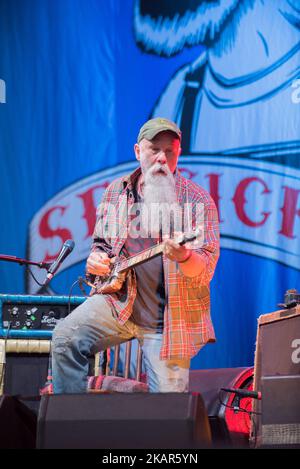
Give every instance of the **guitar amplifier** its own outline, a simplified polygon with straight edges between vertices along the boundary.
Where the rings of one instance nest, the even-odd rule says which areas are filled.
[[[68,312],[71,311],[85,301],[86,297],[76,296],[70,297],[64,296],[28,295],[6,295],[2,294],[0,297],[0,337],[5,338],[12,338],[29,339],[33,338],[46,339],[51,339],[53,330],[59,320],[67,316]]]
[[[25,295],[2,295],[0,297],[0,395],[4,392],[11,395],[17,394],[32,395],[38,394],[47,379],[52,332],[59,320],[64,318],[74,309],[85,301],[86,297],[75,296],[71,297],[65,296]]]
[[[260,316],[258,321],[257,342],[256,347],[254,381],[254,389],[261,392],[261,401],[254,401],[253,410],[258,414],[254,414],[251,435],[251,441],[254,447],[300,447],[300,316],[300,304],[294,308],[280,311]]]

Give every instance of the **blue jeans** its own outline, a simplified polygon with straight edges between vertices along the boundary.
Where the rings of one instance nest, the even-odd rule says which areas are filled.
[[[59,322],[53,332],[52,345],[52,368],[54,393],[85,393],[87,388],[88,362],[88,356],[115,345],[120,344],[135,337],[139,340],[143,353],[143,358],[150,392],[187,392],[189,375],[190,359],[160,360],[159,356],[162,343],[162,334],[152,333],[138,326],[129,320],[124,325],[120,325],[113,315],[113,310],[107,303],[102,295],[94,295],[88,299],[63,320]]]

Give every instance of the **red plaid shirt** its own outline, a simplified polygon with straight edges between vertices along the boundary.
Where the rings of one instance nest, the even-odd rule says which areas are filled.
[[[164,314],[163,344],[160,353],[161,359],[182,358],[188,358],[194,356],[205,343],[215,341],[215,335],[210,316],[210,298],[209,283],[213,276],[219,254],[219,226],[217,210],[211,197],[204,189],[182,176],[177,169],[176,176],[176,190],[179,204],[192,203],[202,203],[204,207],[204,242],[201,248],[193,248],[205,259],[206,269],[202,274],[191,278],[182,274],[177,263],[168,259],[163,255],[165,287],[167,302]],[[94,240],[92,246],[92,251],[104,251],[111,257],[119,255],[127,237],[129,225],[127,216],[128,208],[134,203],[133,188],[141,172],[140,167],[131,174],[120,178],[111,183],[106,190],[98,210],[97,222],[94,233]],[[118,321],[123,324],[129,319],[132,312],[132,307],[136,296],[137,286],[133,268],[128,274],[125,283],[119,292],[104,295],[105,299],[114,309]],[[113,237],[99,235],[99,227],[109,226],[114,225],[118,227],[117,235]],[[91,294],[97,294],[97,276],[95,286]]]

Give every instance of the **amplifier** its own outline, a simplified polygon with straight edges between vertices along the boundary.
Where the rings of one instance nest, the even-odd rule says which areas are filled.
[[[82,296],[57,296],[35,295],[8,295],[0,294],[0,338],[29,338],[51,339],[53,330],[59,320],[67,316],[69,311],[71,311],[84,302],[86,298]]]
[[[257,340],[255,360],[254,389],[262,393],[261,401],[253,401],[253,410],[258,414],[254,414],[251,436],[252,445],[258,447],[300,447],[300,404],[299,400],[300,382],[300,304],[294,308],[276,311],[259,317],[258,323]]]
[[[59,320],[65,317],[74,309],[85,301],[86,297],[74,296],[18,295],[2,295],[0,297],[0,397],[3,392],[9,394],[37,395],[46,382],[48,372],[52,333],[54,328]]]

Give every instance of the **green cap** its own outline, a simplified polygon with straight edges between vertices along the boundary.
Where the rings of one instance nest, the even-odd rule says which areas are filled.
[[[176,134],[180,141],[181,139],[181,132],[177,125],[173,122],[165,118],[158,117],[153,119],[148,120],[141,128],[138,135],[138,139],[137,140],[139,144],[142,139],[152,140],[158,133],[165,131],[170,131]]]

